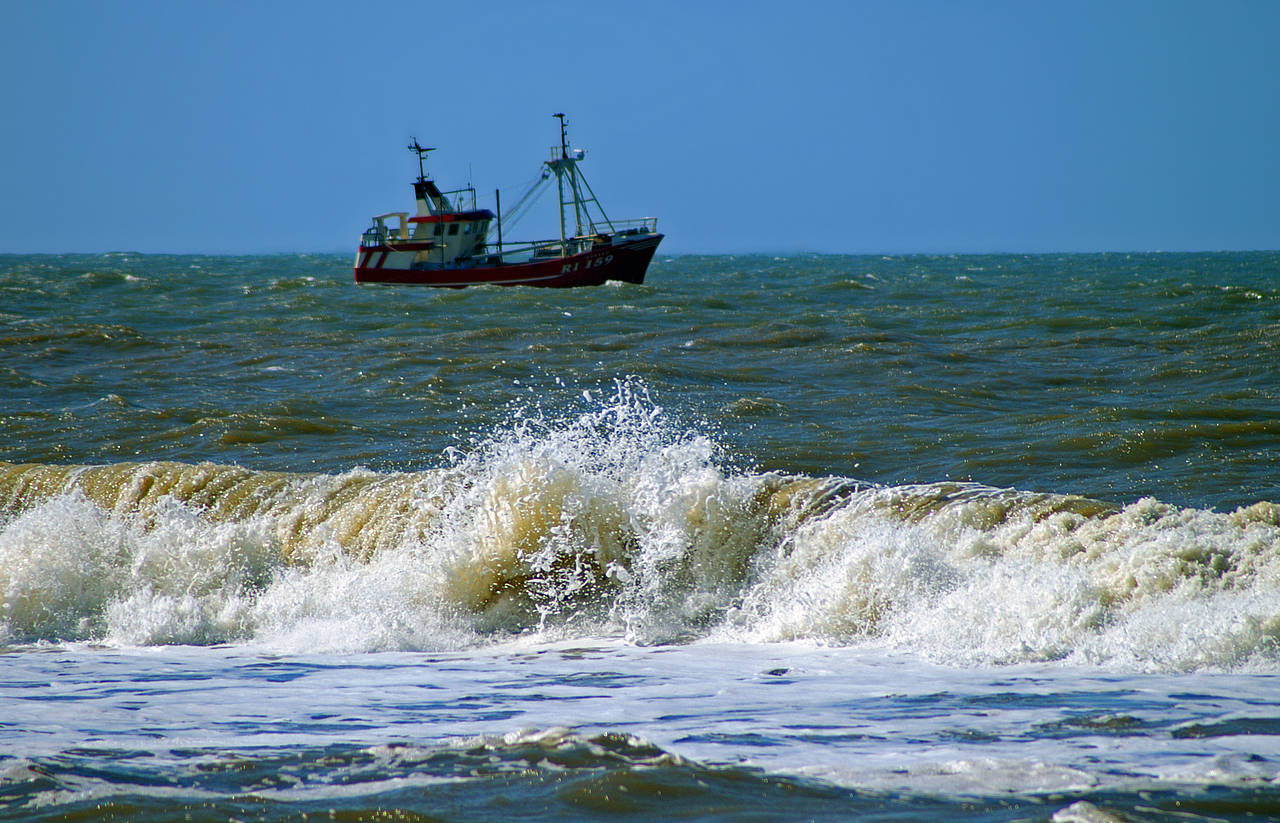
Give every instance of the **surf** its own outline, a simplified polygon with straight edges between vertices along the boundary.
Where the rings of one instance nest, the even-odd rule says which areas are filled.
[[[643,392],[619,383],[615,394],[587,412],[563,417],[519,415],[510,426],[440,456],[439,466],[415,471],[316,473],[259,471],[231,465],[153,461],[102,465],[0,464],[0,639],[9,644],[89,642],[126,646],[236,643],[294,651],[461,650],[520,637],[619,637],[638,643],[798,641],[911,650],[931,660],[965,666],[1056,660],[1151,670],[1249,669],[1276,663],[1280,638],[1280,507],[1264,501],[1226,513],[1173,506],[1148,497],[1122,506],[1084,497],[951,482],[882,486],[838,476],[804,476],[737,468],[711,437],[673,421]]]

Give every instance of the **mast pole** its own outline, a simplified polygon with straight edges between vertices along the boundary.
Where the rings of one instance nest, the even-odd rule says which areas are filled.
[[[576,160],[571,159],[569,162],[573,164],[571,168],[571,185],[573,192],[576,227],[576,236],[579,237],[583,236],[583,227],[582,220],[583,212],[586,210],[582,203],[582,197],[580,187],[580,178],[576,166]]]
[[[567,253],[565,230],[565,224],[563,190],[563,176],[567,154],[567,145],[565,125],[563,112],[552,115],[560,120],[562,154],[560,159],[555,163],[554,168],[556,172],[557,180],[560,221],[561,256],[565,257]]]
[[[498,241],[498,250],[499,262],[501,262],[502,250],[502,212],[500,204],[500,190],[495,189],[495,200]]]
[[[558,163],[556,169],[559,206],[559,217],[561,248],[561,257],[566,256],[567,250],[566,246],[565,223],[563,193],[563,171]]]
[[[576,159],[568,156],[567,151],[567,135],[563,117],[561,121],[562,139],[562,155],[565,159],[569,175],[575,213],[575,224],[576,232],[575,237],[581,237],[583,233],[582,226],[582,210]]]

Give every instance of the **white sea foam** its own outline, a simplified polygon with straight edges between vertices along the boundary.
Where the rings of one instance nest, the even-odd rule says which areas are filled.
[[[162,500],[144,517],[124,517],[101,509],[77,490],[42,504],[16,517],[0,531],[0,588],[4,618],[0,637],[9,642],[34,639],[101,639],[131,645],[222,642],[248,637],[246,610],[280,564],[280,554],[265,518],[214,523],[173,499]]]
[[[127,645],[253,642],[290,650],[458,649],[530,632],[544,637],[618,635],[642,642],[709,637],[724,642],[799,640],[908,649],[936,661],[965,665],[1061,660],[1157,670],[1274,667],[1280,645],[1280,507],[1265,502],[1230,514],[1178,508],[1147,499],[1117,510],[1088,499],[955,484],[863,488],[849,480],[728,471],[710,437],[675,425],[635,386],[620,382],[612,398],[584,414],[556,419],[524,414],[510,429],[454,453],[444,469],[398,474],[286,475],[207,465],[139,464],[73,469],[55,466],[0,467],[0,496],[10,512],[0,531],[0,590],[6,641],[91,640]]]
[[[733,622],[741,636],[764,640],[810,637],[837,643],[869,639],[953,663],[1006,663],[1061,659],[1167,670],[1274,666],[1280,634],[1280,535],[1274,506],[1262,505],[1230,514],[1182,509],[1144,500],[1113,513],[1087,501],[982,488],[944,486],[878,489],[855,493],[840,508],[800,526],[779,545]]]

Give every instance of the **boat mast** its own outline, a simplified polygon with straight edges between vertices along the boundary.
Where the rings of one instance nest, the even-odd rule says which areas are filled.
[[[561,258],[567,255],[565,228],[563,185],[563,171],[564,165],[568,159],[567,148],[567,136],[564,113],[556,113],[552,116],[559,118],[561,135],[561,156],[554,168],[556,172],[560,217]]]
[[[578,170],[577,164],[585,153],[579,149],[569,154],[567,131],[564,113],[555,113],[555,117],[560,119],[561,135],[561,151],[559,157],[554,157],[554,147],[552,147],[553,158],[545,164],[556,173],[558,194],[560,205],[561,245],[562,257],[568,254],[565,208],[571,201],[575,212],[575,244],[581,243],[586,236],[583,232],[588,228],[593,234],[599,231],[596,219],[591,215],[592,203],[599,214],[600,221],[613,233],[615,229],[590,186]],[[571,193],[571,200],[566,200],[564,190],[566,173]]]
[[[421,146],[416,139],[416,137],[412,137],[408,149],[416,153],[418,158],[419,166],[419,173],[418,182],[422,183],[426,181],[424,166],[424,159],[426,154],[435,149]]]
[[[579,152],[572,157],[568,156],[567,147],[567,135],[563,115],[560,115],[561,122],[562,158],[566,165],[566,169],[569,175],[569,182],[573,197],[573,202],[575,213],[575,226],[576,230],[575,237],[583,236],[582,217],[583,208],[581,192],[579,187],[576,162]]]
[[[495,198],[496,222],[498,245],[498,251],[499,261],[501,261],[502,249],[502,212],[500,202],[500,190],[495,188]]]

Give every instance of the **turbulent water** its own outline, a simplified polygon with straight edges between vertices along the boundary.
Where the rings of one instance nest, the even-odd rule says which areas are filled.
[[[694,819],[1250,820],[1280,813],[1280,253],[922,257],[680,257],[655,260],[646,284],[571,290],[355,287],[346,256],[175,257],[127,254],[0,257],[0,820],[511,819],[685,818]]]

